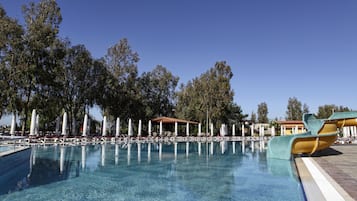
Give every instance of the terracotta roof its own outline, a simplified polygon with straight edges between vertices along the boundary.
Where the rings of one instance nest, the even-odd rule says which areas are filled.
[[[158,117],[151,120],[154,122],[161,122],[162,120],[162,123],[168,124],[177,122],[178,123],[185,123],[194,124],[198,124],[198,122],[191,121],[187,120],[180,119],[168,117]]]

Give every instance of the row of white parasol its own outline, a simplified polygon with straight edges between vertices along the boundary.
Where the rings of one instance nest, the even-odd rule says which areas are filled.
[[[37,114],[35,109],[33,109],[31,117],[30,132],[30,136],[39,135],[39,115]],[[68,135],[67,130],[67,112],[64,112],[62,119],[62,130],[61,135],[66,136]],[[87,136],[88,132],[88,114],[85,114],[83,124],[83,128],[82,135],[83,137]],[[102,125],[102,137],[107,136],[108,124],[106,115],[105,117],[104,115]],[[16,117],[14,114],[11,122],[10,135],[15,135],[15,131]],[[120,137],[120,118],[116,119],[115,133],[115,137]],[[132,119],[128,119],[128,131],[127,136],[133,136],[133,130]],[[224,136],[228,134],[226,125],[222,124],[220,131],[220,136]],[[138,125],[138,131],[137,136],[141,136],[142,130],[142,122],[143,121],[139,120]],[[152,134],[152,123],[150,119],[148,122],[148,133],[150,137]],[[159,135],[161,136],[163,132],[162,121],[159,124]],[[261,127],[259,130],[259,136],[264,136],[264,129]],[[198,124],[198,135],[201,136],[201,124]],[[210,135],[213,136],[213,123],[210,126]],[[242,123],[242,136],[245,136],[245,127]],[[235,126],[233,123],[232,130],[232,135],[235,136]],[[189,124],[186,127],[186,135],[189,136]],[[175,124],[175,134],[177,137],[177,124]],[[272,128],[272,136],[276,135],[275,134],[275,130],[276,129]],[[253,126],[251,126],[251,132],[253,136]]]

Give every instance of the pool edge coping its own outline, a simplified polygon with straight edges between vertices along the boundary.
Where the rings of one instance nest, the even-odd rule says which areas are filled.
[[[23,151],[30,148],[31,147],[27,146],[25,147],[17,147],[13,149],[3,152],[0,152],[0,158],[3,157],[19,152]]]
[[[349,200],[353,201],[354,200],[336,181],[329,175],[324,171],[322,167],[317,164],[312,157],[298,157],[294,159],[297,169],[299,177],[301,181],[304,192],[307,200],[336,200],[335,197],[331,198],[321,191],[321,188],[325,187],[329,185],[345,200]],[[319,178],[314,177],[311,173],[317,171],[320,173]],[[321,184],[321,178],[328,182],[324,184]]]

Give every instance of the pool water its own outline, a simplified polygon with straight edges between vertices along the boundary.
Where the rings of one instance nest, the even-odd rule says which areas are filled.
[[[297,176],[295,166],[291,161],[267,160],[265,150],[260,142],[216,142],[188,143],[184,142],[168,144],[161,143],[103,144],[80,146],[38,146],[32,147],[27,164],[29,168],[20,168],[27,175],[15,174],[20,175],[16,184],[9,186],[7,181],[1,177],[0,185],[1,189],[0,200],[47,200],[120,200],[168,200],[173,201],[180,200],[203,200],[208,201],[219,200],[223,201],[228,200],[305,200],[301,184]],[[18,171],[15,166],[11,171]]]

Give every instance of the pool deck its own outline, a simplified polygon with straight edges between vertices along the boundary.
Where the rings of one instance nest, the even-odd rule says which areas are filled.
[[[311,157],[299,157],[295,158],[296,163],[303,186],[308,200],[357,200],[357,157],[357,144],[352,145],[335,145],[322,151],[316,153]]]

